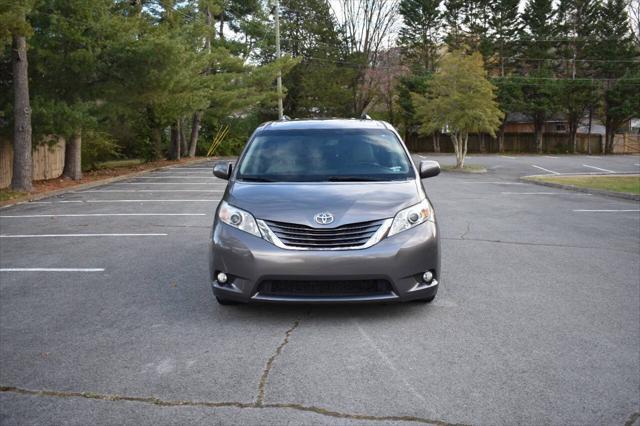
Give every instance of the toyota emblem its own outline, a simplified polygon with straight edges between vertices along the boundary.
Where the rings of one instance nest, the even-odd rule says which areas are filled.
[[[318,224],[325,225],[332,223],[334,221],[334,217],[332,213],[326,212],[320,212],[322,213],[317,213],[314,217],[314,219]]]

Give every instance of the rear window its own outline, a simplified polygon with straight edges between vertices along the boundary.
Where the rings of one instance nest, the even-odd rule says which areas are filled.
[[[237,178],[250,181],[294,181],[311,182],[334,181],[380,181],[407,180],[415,177],[410,161],[401,143],[394,133],[388,130],[352,129],[267,131],[257,134],[252,140],[239,166]]]

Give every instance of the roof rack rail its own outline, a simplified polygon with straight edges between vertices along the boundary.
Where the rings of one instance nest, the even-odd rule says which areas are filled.
[[[362,113],[360,117],[360,119],[367,120],[372,120],[372,118],[366,113]]]
[[[283,115],[281,119],[277,120],[280,121],[289,121],[292,119],[289,116],[285,115]]]

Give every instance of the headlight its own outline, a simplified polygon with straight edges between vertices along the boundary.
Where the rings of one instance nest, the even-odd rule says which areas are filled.
[[[218,216],[221,221],[231,226],[259,237],[262,237],[254,218],[251,214],[238,208],[234,207],[223,201],[220,206]]]
[[[389,231],[388,236],[394,235],[405,230],[410,229],[426,221],[431,215],[431,208],[426,198],[423,201],[415,205],[400,211],[395,216]]]

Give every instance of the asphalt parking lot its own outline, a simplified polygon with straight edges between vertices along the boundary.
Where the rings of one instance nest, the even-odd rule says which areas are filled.
[[[638,202],[543,187],[517,181],[517,177],[530,174],[640,172],[640,157],[528,156],[471,156],[468,162],[487,166],[488,174],[444,173],[425,182],[439,219],[443,248],[443,283],[434,303],[343,306],[218,306],[211,293],[207,270],[207,244],[213,213],[227,183],[211,176],[211,162],[156,171],[124,181],[0,210],[0,423],[5,424],[399,424],[562,424],[640,424],[640,206]],[[444,164],[453,164],[452,156],[435,156]]]

